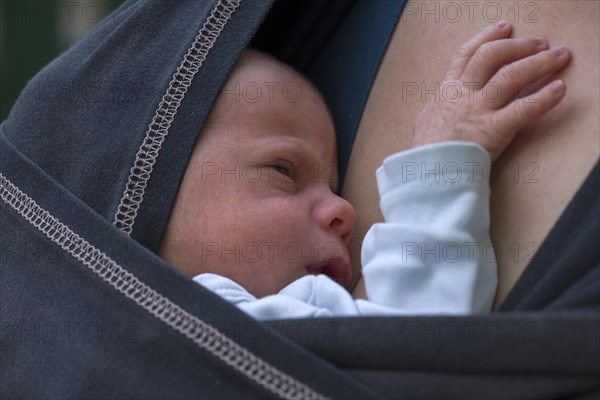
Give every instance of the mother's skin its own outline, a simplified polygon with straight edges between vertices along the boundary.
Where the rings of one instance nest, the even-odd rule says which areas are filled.
[[[383,58],[361,120],[352,151],[342,194],[356,207],[358,218],[350,248],[354,271],[359,271],[360,246],[366,232],[372,224],[382,220],[374,174],[384,157],[409,147],[413,122],[427,102],[433,100],[433,94],[423,92],[432,89],[441,79],[451,55],[464,42],[500,16],[513,26],[513,37],[540,36],[547,40],[550,47],[564,44],[572,53],[571,63],[558,75],[568,85],[566,98],[545,116],[521,132],[493,166],[491,184],[491,236],[495,246],[498,261],[499,285],[494,308],[500,306],[567,205],[597,161],[600,154],[600,93],[598,89],[600,72],[600,2],[584,0],[566,1],[443,1],[419,0],[408,2]],[[361,281],[354,296],[365,296]]]

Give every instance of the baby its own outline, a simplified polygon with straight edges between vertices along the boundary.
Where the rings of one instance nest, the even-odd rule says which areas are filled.
[[[352,275],[347,248],[355,220],[355,211],[347,201],[336,195],[336,147],[333,120],[314,87],[294,70],[267,55],[251,50],[244,52],[209,115],[185,173],[159,254],[179,270],[257,319],[273,319],[324,316],[419,314],[462,314],[490,311],[496,287],[496,268],[492,250],[481,251],[489,243],[489,186],[486,176],[490,164],[504,151],[518,130],[546,113],[565,96],[565,84],[555,80],[532,95],[515,101],[516,94],[528,84],[542,84],[542,79],[564,67],[571,58],[564,48],[550,49],[542,38],[510,38],[511,26],[503,21],[488,27],[466,43],[451,60],[439,97],[425,107],[415,122],[411,149],[389,156],[376,172],[385,222],[372,226],[363,242],[362,257],[363,273],[368,300],[354,300],[347,289]]]

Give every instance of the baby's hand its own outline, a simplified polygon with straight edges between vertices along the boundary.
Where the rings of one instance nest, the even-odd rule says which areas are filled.
[[[567,65],[571,56],[564,47],[547,50],[547,42],[540,38],[523,38],[507,39],[511,32],[510,24],[497,23],[486,28],[462,46],[452,59],[442,84],[439,100],[428,104],[416,119],[411,147],[442,141],[454,140],[475,142],[485,148],[490,154],[492,161],[496,160],[512,140],[516,132],[541,116],[561,101],[567,89],[562,81],[556,80],[529,96],[514,101],[517,94],[526,86],[538,82],[547,75],[558,71]]]

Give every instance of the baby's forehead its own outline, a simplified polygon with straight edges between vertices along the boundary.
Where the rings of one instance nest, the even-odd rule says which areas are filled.
[[[277,102],[298,103],[319,98],[317,89],[309,80],[291,67],[281,62],[269,55],[252,49],[248,49],[243,52],[221,91],[219,100],[220,104],[227,102],[232,103],[235,99],[235,103],[268,103],[273,104]]]
[[[304,113],[305,118],[308,114],[330,115],[326,105],[315,86],[298,72],[267,54],[254,50],[245,50],[238,61],[215,102],[207,123],[214,123],[225,120],[231,121],[239,117],[247,118],[249,115],[285,113]]]
[[[252,50],[245,50],[217,98],[200,134],[197,146],[202,147],[205,141],[224,147],[239,141],[249,143],[255,139],[273,139],[280,144],[283,136],[289,142],[295,140],[300,148],[303,141],[311,147],[313,153],[321,155],[323,159],[329,159],[335,150],[335,132],[332,119],[327,106],[309,81],[290,67],[265,54]],[[269,147],[271,142],[262,141],[265,147]]]

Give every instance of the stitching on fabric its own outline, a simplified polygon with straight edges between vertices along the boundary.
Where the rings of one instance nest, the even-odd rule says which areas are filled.
[[[118,291],[164,323],[193,341],[197,345],[237,371],[273,393],[285,399],[327,399],[307,386],[276,368],[225,335],[216,328],[186,311],[141,281],[97,248],[75,233],[71,229],[38,205],[34,200],[17,187],[0,172],[0,198],[49,239],[90,269]]]
[[[136,217],[142,202],[146,188],[161,148],[180,105],[194,77],[199,70],[224,27],[242,0],[219,0],[211,12],[175,73],[164,95],[148,128],[143,142],[138,151],[120,202],[117,208],[113,224],[128,234],[132,233]]]

